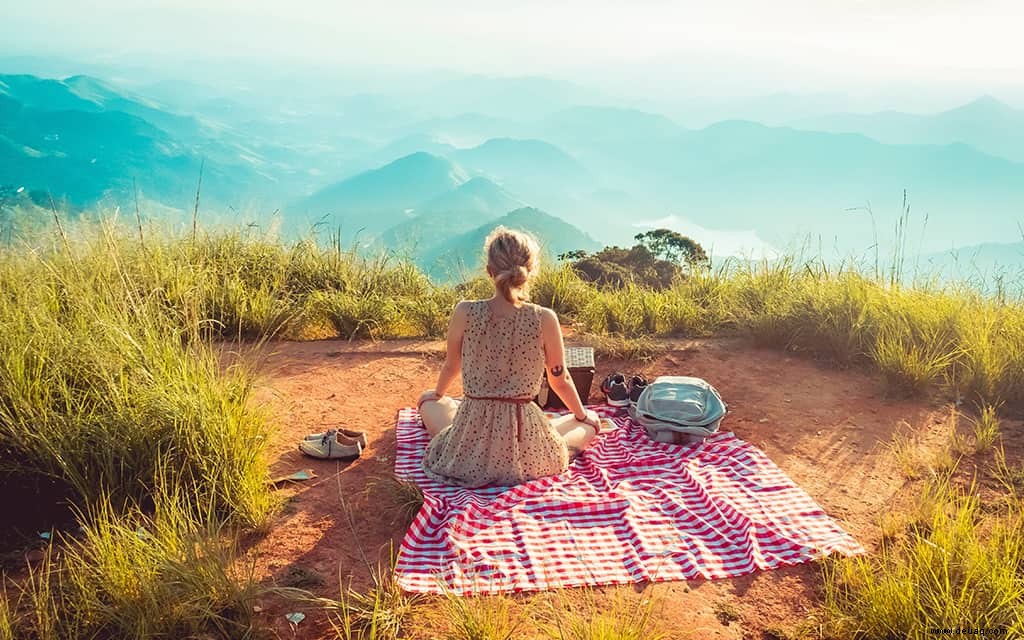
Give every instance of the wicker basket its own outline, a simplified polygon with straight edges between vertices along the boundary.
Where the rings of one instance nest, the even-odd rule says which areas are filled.
[[[583,403],[588,404],[595,371],[594,349],[590,347],[565,347],[565,362],[572,381]],[[536,401],[543,409],[556,411],[566,409],[564,402],[549,387],[546,371]]]

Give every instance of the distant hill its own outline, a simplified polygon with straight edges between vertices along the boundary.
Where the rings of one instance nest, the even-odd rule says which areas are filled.
[[[983,152],[1019,162],[1024,162],[1024,111],[1005,104],[990,96],[985,96],[959,107],[932,115],[923,115],[889,111],[867,114],[838,114],[792,121],[792,127],[829,132],[857,132],[884,143],[901,144],[944,144],[960,142],[970,145]]]
[[[432,111],[437,115],[456,113],[482,113],[497,117],[522,119],[542,116],[575,104],[600,103],[608,97],[598,91],[568,81],[539,76],[521,76],[491,77],[480,75],[461,75],[405,97],[422,109]]]
[[[378,164],[383,163],[418,152],[424,152],[441,157],[446,157],[457,149],[452,145],[442,141],[432,135],[423,132],[404,136],[392,141],[369,154],[368,158],[375,160]]]
[[[474,177],[456,188],[414,207],[415,216],[385,231],[381,239],[385,247],[392,248],[411,248],[421,253],[429,251],[454,235],[466,232],[488,221],[497,219],[508,212],[522,207],[526,204],[498,185],[484,177]]]
[[[575,192],[595,189],[597,181],[590,171],[571,155],[560,148],[545,141],[534,139],[495,138],[475,147],[456,151],[451,156],[463,166],[488,177],[509,190],[521,195],[532,203],[549,209],[562,210]]]
[[[311,220],[323,219],[328,226],[341,226],[354,232],[360,228],[371,234],[377,234],[416,215],[416,207],[456,188],[469,180],[468,174],[460,167],[449,160],[426,152],[416,152],[393,161],[379,168],[367,171],[327,187],[288,208],[289,212],[304,215]]]
[[[45,111],[25,106],[6,96],[0,96],[0,185],[22,186],[31,191],[49,192],[57,201],[66,201],[74,207],[87,207],[114,193],[132,193],[132,179],[136,177],[139,189],[148,196],[185,207],[188,201],[188,192],[194,191],[201,160],[164,132],[143,120],[122,112],[64,111]],[[223,187],[240,188],[217,168],[210,165],[208,177],[213,177],[210,193],[223,193]]]
[[[193,198],[201,166],[204,162],[203,197],[209,202],[233,202],[249,194],[268,194],[273,180],[260,171],[267,165],[261,158],[230,142],[215,139],[195,119],[166,112],[151,103],[120,94],[113,87],[92,78],[77,76],[62,81],[23,75],[0,75],[0,185],[9,184],[49,193],[75,207],[87,208],[108,197],[120,203],[134,202],[133,184],[143,196],[185,210]]]
[[[622,141],[645,141],[661,139],[681,134],[685,129],[663,115],[632,109],[597,106],[576,106],[552,114],[539,121],[536,126],[545,139],[576,146],[595,146],[595,142]]]
[[[920,277],[936,277],[944,281],[965,281],[980,286],[989,291],[995,291],[999,285],[1016,294],[1024,293],[1024,241],[1008,243],[987,243],[927,254],[913,261],[912,265],[904,266],[908,269],[916,269]]]
[[[521,122],[511,119],[495,117],[479,113],[463,113],[417,121],[405,126],[401,131],[406,134],[425,133],[453,142],[460,147],[471,147],[493,137],[521,137],[526,128]]]
[[[844,251],[867,247],[875,241],[892,241],[904,190],[908,192],[914,217],[912,234],[923,237],[925,251],[948,245],[955,240],[967,245],[1014,233],[1024,207],[1024,165],[986,154],[965,145],[886,145],[863,135],[814,132],[741,121],[727,121],[671,138],[653,148],[622,149],[622,162],[630,166],[638,192],[656,194],[664,209],[709,228],[752,229],[768,242],[784,247],[797,234],[809,234],[824,244]],[[866,212],[850,210],[871,204],[874,220]]]
[[[439,279],[458,280],[466,273],[472,273],[482,268],[482,248],[487,235],[498,225],[529,232],[538,238],[549,260],[558,254],[577,249],[592,251],[599,249],[602,245],[580,229],[554,216],[532,207],[524,207],[508,213],[501,217],[461,234],[449,238],[421,256],[419,262],[432,276]]]
[[[118,111],[137,117],[179,138],[191,138],[201,133],[202,125],[196,118],[178,115],[170,112],[156,104],[141,97],[127,95],[124,91],[98,79],[82,75],[70,77],[64,80],[41,79],[34,76],[0,75],[0,92],[28,107],[44,111],[82,111],[94,113],[109,111]]]

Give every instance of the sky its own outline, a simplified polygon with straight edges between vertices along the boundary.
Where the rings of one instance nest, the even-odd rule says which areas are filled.
[[[750,95],[775,91],[840,91],[868,94],[908,88],[939,93],[999,93],[1024,98],[1017,78],[1024,78],[1024,3],[1017,0],[772,0],[737,0],[690,2],[636,0],[631,2],[527,0],[522,1],[382,0],[367,2],[312,0],[270,2],[231,0],[37,0],[7,4],[0,27],[0,53],[35,54],[197,61],[206,57],[363,68],[412,70],[430,68],[499,75],[542,74],[641,89],[667,83],[723,95]]]

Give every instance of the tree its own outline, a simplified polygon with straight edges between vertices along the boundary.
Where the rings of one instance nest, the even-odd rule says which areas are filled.
[[[657,258],[646,246],[639,244],[627,249],[615,246],[607,247],[591,255],[587,253],[573,262],[573,267],[583,280],[597,284],[602,287],[621,288],[631,283],[660,290],[670,287],[675,278],[682,276],[682,270],[679,264]]]
[[[558,255],[557,258],[560,261],[570,261],[572,262],[580,260],[586,257],[588,253],[584,250],[578,249],[576,250],[572,250]]]
[[[676,264],[684,264],[691,268],[704,264],[708,261],[708,257],[702,246],[690,238],[672,230],[661,228],[638,234],[633,238],[657,257]]]

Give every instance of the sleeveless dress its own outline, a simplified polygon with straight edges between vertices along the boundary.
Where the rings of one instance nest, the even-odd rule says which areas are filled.
[[[458,407],[453,423],[433,438],[426,448],[422,466],[428,476],[441,482],[467,487],[478,487],[490,484],[512,485],[565,471],[569,462],[566,443],[537,404],[529,400],[538,393],[545,366],[541,327],[541,306],[525,303],[507,316],[494,318],[487,300],[471,301],[462,346],[462,373],[465,398]]]

